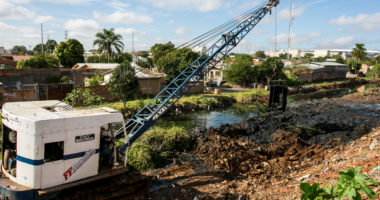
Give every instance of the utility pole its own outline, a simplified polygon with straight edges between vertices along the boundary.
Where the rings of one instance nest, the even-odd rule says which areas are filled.
[[[293,18],[294,6],[294,0],[292,0],[291,5],[290,13],[289,24],[289,28],[288,43],[288,52],[287,59],[290,60],[290,55],[291,43],[291,39],[292,29],[294,17]]]
[[[42,48],[42,54],[44,52],[44,48],[43,35],[43,25],[41,22],[41,40],[42,44],[41,42]]]
[[[68,31],[66,29],[64,33],[65,39],[66,42],[68,39]]]
[[[133,60],[131,61],[135,62],[136,61],[134,53],[135,53],[134,44],[134,32],[132,32],[132,56]]]

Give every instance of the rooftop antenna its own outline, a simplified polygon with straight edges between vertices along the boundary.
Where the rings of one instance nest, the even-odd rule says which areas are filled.
[[[293,15],[294,9],[294,0],[292,0],[291,5],[290,13],[289,26],[288,44],[288,52],[287,59],[290,60],[290,55],[291,43],[291,39],[292,29],[294,17]]]
[[[43,34],[43,25],[41,22],[41,40],[42,44],[41,42],[42,48],[42,54],[44,51],[44,47]]]

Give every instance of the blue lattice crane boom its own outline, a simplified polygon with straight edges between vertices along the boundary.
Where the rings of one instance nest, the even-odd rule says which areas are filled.
[[[147,130],[173,105],[191,88],[202,79],[204,74],[206,73],[226,56],[232,49],[238,45],[241,41],[267,14],[271,12],[271,9],[279,4],[279,0],[269,0],[267,3],[260,5],[257,9],[251,10],[236,18],[200,36],[188,44],[181,46],[182,47],[188,47],[192,45],[196,45],[203,44],[210,41],[217,36],[219,37],[217,41],[210,46],[204,53],[185,69],[155,97],[136,114],[125,124],[123,128],[116,132],[114,136],[118,138],[126,137],[125,145],[129,146],[135,141]]]

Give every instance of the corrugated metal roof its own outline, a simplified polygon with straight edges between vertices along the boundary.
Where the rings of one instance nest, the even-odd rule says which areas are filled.
[[[75,66],[75,67],[80,69],[81,68],[87,66],[90,68],[95,69],[109,70],[114,69],[120,64],[116,63],[77,63]]]
[[[321,66],[345,66],[347,65],[335,62],[313,62],[310,64],[315,64]]]

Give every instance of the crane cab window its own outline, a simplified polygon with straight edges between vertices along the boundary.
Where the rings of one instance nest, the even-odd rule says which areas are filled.
[[[58,160],[62,160],[63,158],[64,151],[63,150],[64,142],[62,141],[60,142],[46,143],[45,146],[44,157],[44,161],[45,163],[50,162],[56,161]]]
[[[2,166],[3,164],[4,169],[8,171],[12,176],[16,177],[16,172],[17,164],[16,160],[17,152],[16,146],[17,148],[17,132],[3,125],[2,146],[3,152]]]

